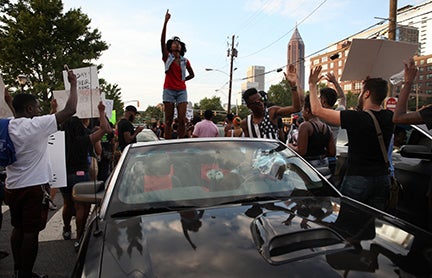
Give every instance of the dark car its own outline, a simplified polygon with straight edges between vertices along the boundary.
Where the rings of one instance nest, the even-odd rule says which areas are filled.
[[[300,157],[279,141],[264,139],[240,138],[199,138],[130,144],[124,151],[104,193],[93,187],[76,187],[73,195],[78,200],[99,203],[90,219],[78,253],[78,258],[72,277],[304,277],[368,276],[391,277],[397,275],[430,277],[432,273],[432,235],[404,221],[343,196],[322,176]]]
[[[432,232],[432,212],[428,205],[428,201],[427,192],[431,181],[432,165],[432,132],[427,129],[426,125],[396,125],[394,137],[394,148],[392,156],[394,171],[395,176],[402,185],[403,189],[399,192],[399,201],[397,207],[391,213],[416,225]],[[337,174],[334,178],[336,187],[339,185],[344,173],[345,164],[347,156],[348,142],[346,130],[341,129],[338,135],[337,146],[338,157]]]

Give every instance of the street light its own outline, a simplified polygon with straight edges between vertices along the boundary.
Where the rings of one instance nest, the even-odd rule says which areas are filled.
[[[27,83],[28,80],[26,75],[24,74],[20,74],[17,76],[17,80],[21,88],[21,93],[24,93],[24,87]]]
[[[209,71],[215,71],[220,72],[228,76],[229,76],[229,87],[228,98],[228,102],[227,113],[230,113],[231,111],[231,101],[232,83],[232,74],[237,68],[232,69],[232,64],[231,62],[231,67],[230,74],[227,73],[217,69],[207,68],[204,70]]]

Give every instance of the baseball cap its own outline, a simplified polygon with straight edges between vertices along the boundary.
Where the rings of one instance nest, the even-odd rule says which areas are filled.
[[[135,112],[133,113],[140,114],[137,110],[137,108],[135,106],[131,105],[130,105],[126,107],[125,110],[126,111]]]

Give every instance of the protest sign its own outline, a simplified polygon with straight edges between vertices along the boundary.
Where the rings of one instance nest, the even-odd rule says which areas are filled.
[[[82,119],[85,118],[99,118],[99,111],[97,107],[100,100],[100,96],[99,89],[87,89],[85,90],[77,90],[78,97],[77,112],[75,115]],[[70,91],[66,90],[60,90],[56,91],[53,91],[53,95],[57,102],[58,106],[57,111],[62,110],[65,106],[67,100],[70,93]]]
[[[52,174],[52,177],[50,181],[50,186],[53,188],[63,187],[67,186],[66,164],[65,151],[65,138],[64,131],[58,131],[51,135],[48,140],[48,153],[49,155]]]
[[[353,39],[350,49],[341,77],[340,81],[353,80],[363,80],[368,76],[371,78],[375,78],[380,77],[387,80],[394,74],[403,70],[404,66],[403,62],[408,60],[414,56],[418,48],[418,44],[412,43],[386,40],[368,39]]]
[[[91,89],[95,89],[99,88],[99,83],[96,66],[93,66],[89,67],[73,69],[70,69],[73,71],[77,78],[77,87],[78,91],[80,90]],[[70,84],[67,78],[67,71],[63,70],[63,77],[65,86],[65,90],[70,90]]]
[[[0,74],[0,118],[8,118],[13,116],[13,114],[11,110],[5,101],[4,96],[5,85],[1,76]]]

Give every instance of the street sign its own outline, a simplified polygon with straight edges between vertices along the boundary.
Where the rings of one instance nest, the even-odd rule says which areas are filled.
[[[386,98],[385,104],[385,108],[394,112],[396,107],[396,105],[398,101],[398,99],[394,97],[390,97]]]

